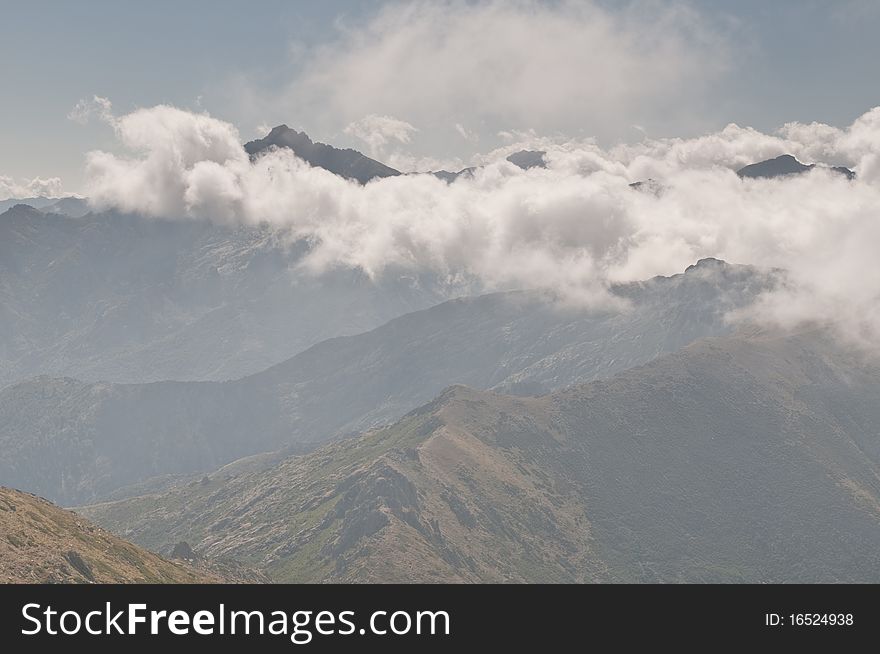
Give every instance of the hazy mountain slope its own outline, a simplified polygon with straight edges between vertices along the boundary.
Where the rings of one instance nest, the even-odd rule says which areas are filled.
[[[619,294],[631,302],[630,309],[598,312],[562,306],[540,293],[508,293],[451,301],[427,310],[409,314],[368,333],[326,341],[267,371],[228,383],[89,384],[69,379],[37,378],[0,390],[0,479],[65,504],[88,502],[153,476],[210,470],[235,459],[297,443],[325,442],[338,434],[352,433],[394,420],[454,383],[531,395],[610,375],[677,349],[702,336],[730,332],[723,313],[744,304],[768,283],[766,277],[749,268],[708,260],[673,278],[660,278],[618,289]]]
[[[52,203],[41,208],[40,210],[45,213],[54,213],[76,218],[82,217],[89,213],[91,209],[86,199],[74,197],[64,197],[66,198],[53,199]]]
[[[230,228],[192,220],[167,221],[106,213],[73,219],[18,206],[0,216],[0,386],[40,374],[127,382],[175,379],[195,380],[235,378],[267,368],[328,337],[362,332],[401,314],[429,306],[448,297],[447,291],[415,277],[390,275],[379,284],[352,270],[338,270],[316,278],[295,268],[305,252],[305,245],[289,247],[269,228]]]
[[[551,297],[538,293],[507,293],[451,301],[425,311],[408,314],[366,334],[322,343],[253,378],[278,387],[297,411],[297,430],[307,436],[327,430],[357,431],[392,419],[430,399],[451,383],[534,396],[578,382],[609,376],[677,349],[702,336],[729,333],[725,312],[746,304],[770,282],[750,267],[728,265],[716,260],[704,260],[683,274],[618,288],[618,295],[631,303],[629,309],[593,311],[560,305]]]
[[[265,568],[274,578],[287,581],[621,581],[877,582],[880,571],[880,365],[862,354],[844,351],[817,332],[782,338],[762,334],[703,340],[647,366],[541,398],[516,398],[456,387],[391,427],[328,446],[264,470],[212,476],[162,493],[83,509],[87,515],[114,531],[153,548],[183,538],[214,555],[232,555]]]
[[[0,583],[209,583],[222,581],[218,576],[196,570],[188,565],[169,561],[119,538],[95,526],[76,514],[59,508],[38,497],[0,486]]]
[[[323,143],[313,141],[303,132],[298,132],[282,124],[272,129],[266,137],[246,143],[244,147],[250,155],[255,155],[272,147],[288,147],[301,159],[313,166],[323,168],[338,175],[364,184],[373,179],[400,175],[400,172],[353,149],[339,149]]]

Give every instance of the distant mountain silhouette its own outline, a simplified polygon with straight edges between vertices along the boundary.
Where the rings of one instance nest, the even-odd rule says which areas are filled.
[[[400,175],[400,172],[353,149],[339,149],[323,143],[312,141],[307,134],[292,129],[283,124],[272,129],[265,138],[245,143],[245,150],[251,155],[256,155],[274,146],[290,148],[297,156],[313,166],[322,168],[341,176],[364,184],[374,179]]]
[[[522,150],[509,155],[506,160],[524,170],[536,167],[545,168],[546,164],[544,157],[547,152],[541,151],[534,151]],[[450,183],[462,176],[471,176],[477,169],[477,167],[468,167],[456,172],[443,170],[430,172],[431,174],[449,183]]]
[[[346,178],[365,184],[373,179],[397,176],[403,173],[352,149],[339,149],[327,144],[312,141],[308,135],[290,128],[286,125],[281,125],[272,129],[266,137],[246,143],[244,147],[248,154],[254,156],[273,147],[288,147],[300,158],[315,167],[319,167]],[[536,167],[546,168],[544,151],[521,150],[508,156],[506,160],[525,170]],[[448,183],[452,182],[462,176],[471,176],[477,167],[469,167],[458,171],[439,170],[428,173]]]
[[[431,174],[448,183],[450,183],[462,176],[472,176],[477,169],[476,167],[469,167],[456,172],[453,172],[444,170],[436,171],[432,171]]]
[[[542,151],[537,151],[521,150],[508,156],[506,160],[525,170],[537,167],[542,168],[546,168],[546,163],[545,158],[546,152]]]
[[[70,196],[68,197],[43,197],[11,198],[4,200],[0,200],[0,214],[17,205],[25,205],[41,211],[45,213],[54,213],[76,217],[80,217],[88,213],[89,208],[85,199]]]
[[[792,155],[786,154],[775,158],[748,165],[736,172],[742,178],[774,178],[806,172],[814,168],[817,164],[803,164]],[[850,180],[855,178],[855,173],[847,168],[840,166],[829,169],[844,175]]]

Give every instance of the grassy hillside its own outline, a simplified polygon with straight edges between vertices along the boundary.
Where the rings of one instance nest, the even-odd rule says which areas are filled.
[[[75,513],[61,509],[38,497],[0,486],[0,583],[212,583],[222,580],[215,575],[200,571],[186,564],[169,561],[117,537],[94,525]]]

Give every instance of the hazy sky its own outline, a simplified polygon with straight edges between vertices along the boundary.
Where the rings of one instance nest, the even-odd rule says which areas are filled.
[[[541,135],[595,136],[602,144],[651,137],[701,134],[734,122],[769,131],[789,121],[819,121],[843,127],[880,102],[877,65],[880,55],[880,2],[869,0],[735,0],[692,0],[688,2],[408,3],[338,0],[315,2],[264,1],[30,2],[3,0],[0,5],[3,98],[0,104],[0,176],[24,182],[35,177],[61,177],[66,191],[81,189],[85,152],[95,149],[114,151],[117,141],[108,122],[68,118],[79,101],[97,96],[111,100],[115,115],[163,103],[210,114],[235,124],[243,140],[255,137],[262,127],[283,123],[307,130],[313,137],[362,149],[406,169],[465,162],[530,129]]]

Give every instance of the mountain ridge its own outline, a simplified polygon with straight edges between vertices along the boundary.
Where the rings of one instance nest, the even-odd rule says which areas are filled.
[[[326,338],[365,331],[399,315],[436,304],[457,291],[429,276],[394,269],[377,281],[354,269],[331,270],[320,276],[297,272],[297,265],[309,251],[306,243],[291,243],[268,226],[234,227],[193,220],[165,220],[108,212],[74,218],[50,214],[23,205],[0,214],[0,386],[41,374],[127,382],[235,379],[267,368]]]
[[[308,447],[392,421],[456,382],[528,396],[545,393],[570,384],[609,376],[676,349],[702,336],[731,333],[724,313],[745,305],[771,281],[756,269],[719,263],[694,267],[686,273],[617,288],[619,300],[632,306],[627,310],[569,308],[542,292],[511,292],[454,300],[400,317],[360,335],[329,339],[259,373],[230,382],[162,382],[146,384],[111,384],[42,377],[0,389],[0,475],[11,482],[66,504],[87,502],[156,476],[186,474],[209,470],[239,458],[292,445]]]
[[[187,539],[214,555],[231,555],[264,569],[276,582],[863,582],[877,579],[880,537],[880,445],[875,436],[880,420],[880,364],[838,344],[820,329],[791,334],[752,330],[740,335],[704,339],[612,378],[572,387],[540,398],[520,398],[455,385],[393,424],[256,471],[214,475],[151,495],[79,509],[116,533],[155,548],[169,539]]]

